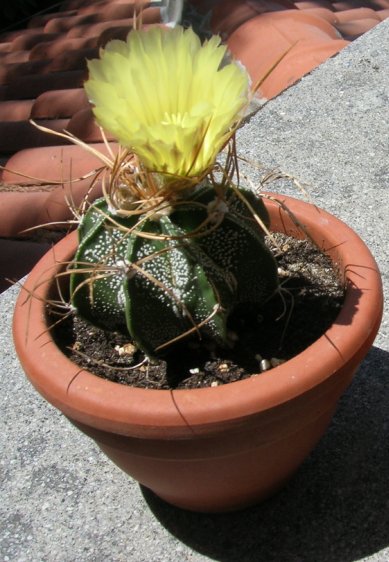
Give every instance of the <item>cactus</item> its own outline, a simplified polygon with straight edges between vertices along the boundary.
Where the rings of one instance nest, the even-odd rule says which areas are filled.
[[[192,333],[203,334],[221,344],[227,344],[227,320],[230,313],[240,304],[261,305],[277,288],[277,270],[275,260],[264,244],[263,232],[253,217],[252,210],[267,224],[267,213],[262,201],[249,191],[230,187],[224,191],[208,184],[194,190],[189,196],[172,205],[169,213],[153,213],[125,216],[109,207],[106,199],[97,200],[85,213],[79,226],[79,246],[71,270],[71,302],[77,313],[93,324],[106,330],[115,330],[128,334],[136,345],[149,356],[156,356],[171,342]]]

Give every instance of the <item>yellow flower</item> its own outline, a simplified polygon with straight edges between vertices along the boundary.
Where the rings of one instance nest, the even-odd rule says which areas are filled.
[[[101,58],[89,62],[89,79],[85,84],[85,89],[90,100],[94,105],[94,112],[97,122],[117,139],[121,145],[131,150],[137,155],[148,170],[188,178],[201,176],[214,162],[219,152],[230,136],[232,129],[248,102],[249,80],[247,73],[239,63],[233,62],[223,65],[227,47],[220,45],[220,37],[214,36],[202,45],[196,34],[190,29],[185,30],[179,26],[173,29],[154,28],[130,31],[126,42],[116,40],[109,42],[101,54]]]

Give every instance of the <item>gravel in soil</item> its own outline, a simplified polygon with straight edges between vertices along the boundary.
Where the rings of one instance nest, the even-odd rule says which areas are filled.
[[[276,233],[267,243],[272,250],[278,262],[281,291],[271,299],[259,310],[239,310],[230,317],[229,328],[235,345],[227,350],[216,347],[209,341],[190,340],[170,348],[169,352],[160,361],[149,361],[124,335],[102,331],[73,315],[56,326],[54,336],[59,346],[76,363],[101,377],[120,383],[137,387],[159,389],[196,388],[219,385],[244,379],[272,368],[296,355],[318,339],[336,319],[344,299],[344,286],[330,260],[307,240],[301,241]]]

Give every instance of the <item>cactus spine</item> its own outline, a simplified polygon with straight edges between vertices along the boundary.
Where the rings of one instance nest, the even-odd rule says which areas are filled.
[[[276,262],[263,242],[263,233],[241,195],[265,224],[269,221],[263,202],[247,190],[228,188],[220,198],[212,185],[204,185],[172,207],[170,214],[123,216],[109,208],[105,199],[100,199],[91,206],[83,217],[79,229],[79,247],[71,268],[71,301],[78,314],[93,324],[107,330],[115,330],[128,333],[137,346],[149,356],[155,356],[168,344],[186,334],[197,332],[208,336],[224,345],[227,340],[226,318],[238,304],[261,304],[278,288]]]

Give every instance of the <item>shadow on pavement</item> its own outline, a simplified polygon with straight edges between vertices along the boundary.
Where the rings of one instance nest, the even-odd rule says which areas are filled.
[[[173,535],[193,549],[212,559],[224,562],[252,562],[256,561],[277,562],[351,562],[375,553],[389,545],[389,352],[373,347],[355,377],[351,386],[340,402],[338,410],[331,426],[315,450],[287,486],[275,496],[258,506],[231,514],[197,514],[175,508],[165,503],[144,487],[142,492],[151,510],[165,528]]]

